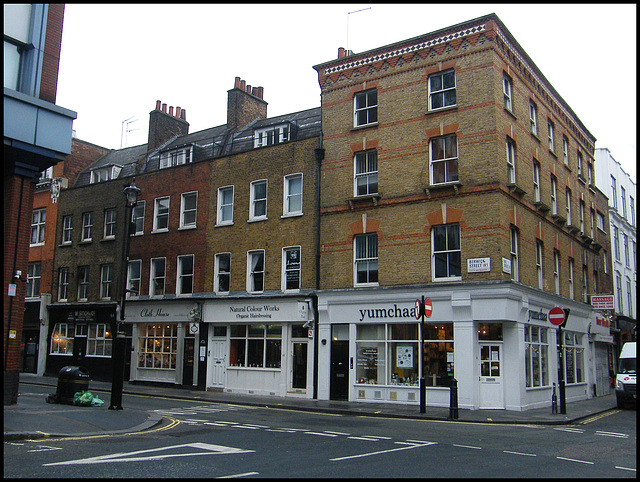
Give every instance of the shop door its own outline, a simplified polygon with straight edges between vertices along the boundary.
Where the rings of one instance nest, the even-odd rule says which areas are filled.
[[[226,353],[227,343],[223,340],[217,340],[213,339],[210,344],[210,365],[211,379],[210,386],[216,388],[223,388],[225,384],[226,370]]]
[[[184,338],[184,349],[183,364],[182,385],[186,387],[191,387],[193,384],[194,360],[194,345],[195,339],[191,337],[187,338]]]
[[[480,366],[479,389],[479,409],[504,409],[504,404],[502,373],[502,359],[501,355],[502,347],[500,344],[480,344]]]
[[[291,379],[292,389],[306,389],[307,385],[307,342],[293,341],[292,344],[292,374]]]
[[[331,362],[330,385],[330,400],[346,400],[348,399],[349,345],[349,340],[332,340],[331,347]]]
[[[23,371],[29,373],[36,373],[37,369],[38,349],[38,336],[29,337],[25,343],[25,347],[24,360]]]

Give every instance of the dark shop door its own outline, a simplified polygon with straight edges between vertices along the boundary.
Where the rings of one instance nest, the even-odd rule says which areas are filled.
[[[184,347],[183,370],[183,386],[192,387],[193,385],[194,356],[194,346],[195,338],[184,338]]]
[[[333,400],[347,400],[348,396],[349,348],[349,340],[332,340],[331,347],[331,362],[330,385],[330,398]]]

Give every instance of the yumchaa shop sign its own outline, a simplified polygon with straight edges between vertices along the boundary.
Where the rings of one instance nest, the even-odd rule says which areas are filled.
[[[378,321],[386,319],[413,319],[415,322],[416,313],[416,309],[414,305],[402,307],[394,303],[393,305],[370,308],[358,308],[358,319],[360,322],[370,320],[374,320]]]

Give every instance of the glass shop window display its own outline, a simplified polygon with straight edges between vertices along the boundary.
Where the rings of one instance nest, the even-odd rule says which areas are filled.
[[[454,360],[453,323],[441,323],[433,324],[425,323],[424,346],[424,357],[425,381],[427,387],[450,387],[451,380],[454,376]]]

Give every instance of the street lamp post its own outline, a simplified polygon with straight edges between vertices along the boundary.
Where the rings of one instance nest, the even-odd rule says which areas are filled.
[[[124,192],[127,202],[125,206],[125,218],[124,235],[122,247],[122,264],[120,285],[121,291],[121,296],[119,308],[116,312],[115,333],[112,332],[112,384],[110,410],[122,410],[122,396],[124,376],[125,354],[125,346],[126,336],[123,330],[123,323],[125,319],[125,305],[127,289],[127,278],[131,219],[133,207],[137,205],[137,199],[141,191],[135,184],[135,177],[130,183],[124,187]],[[118,320],[118,311],[120,315]]]

